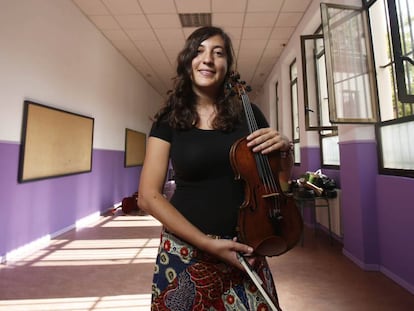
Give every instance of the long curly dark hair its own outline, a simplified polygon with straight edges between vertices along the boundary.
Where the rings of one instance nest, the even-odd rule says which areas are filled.
[[[201,43],[212,36],[220,35],[224,42],[224,46],[226,53],[228,69],[222,86],[219,93],[216,104],[217,113],[212,125],[214,129],[225,131],[231,131],[240,120],[242,109],[239,99],[235,96],[231,96],[230,91],[225,86],[228,82],[233,67],[234,59],[234,55],[231,40],[227,34],[220,28],[212,26],[200,27],[192,33],[187,39],[184,47],[177,57],[177,75],[174,79],[173,88],[170,92],[164,106],[156,114],[154,118],[157,122],[167,119],[170,126],[177,129],[184,130],[192,128],[199,120],[196,108],[196,95],[193,91],[192,86],[191,74],[192,70],[192,60],[197,54],[198,49]]]

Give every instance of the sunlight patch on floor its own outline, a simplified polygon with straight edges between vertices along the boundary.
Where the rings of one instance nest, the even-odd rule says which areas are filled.
[[[161,223],[157,220],[151,216],[122,215],[118,216],[114,216],[114,218],[112,218],[110,222],[107,222],[101,225],[102,228],[126,227],[157,227],[157,226],[161,227]]]
[[[57,241],[48,247],[33,254],[20,261],[15,263],[15,266],[60,266],[69,265],[73,266],[90,265],[102,265],[140,263],[154,263],[156,257],[159,244],[159,238],[140,238],[136,239],[105,239],[83,240],[63,240]]]
[[[0,301],[0,311],[47,311],[51,310],[56,311],[87,311],[91,310],[98,311],[148,311],[150,307],[151,294],[141,294],[139,295],[127,295],[115,296],[93,297],[67,298],[37,299],[29,299],[7,300]]]

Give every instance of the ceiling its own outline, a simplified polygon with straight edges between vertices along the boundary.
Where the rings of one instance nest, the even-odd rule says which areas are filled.
[[[72,0],[86,16],[111,43],[136,69],[161,96],[165,97],[166,93],[171,87],[171,80],[175,75],[176,57],[183,46],[185,40],[196,27],[182,27],[180,21],[179,14],[186,13],[211,13],[211,20],[213,25],[222,27],[232,39],[237,60],[237,68],[242,78],[255,90],[260,90],[282,51],[312,0]]]

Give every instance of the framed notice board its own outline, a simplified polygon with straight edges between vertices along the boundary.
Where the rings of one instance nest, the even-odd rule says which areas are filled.
[[[146,139],[146,134],[130,129],[126,128],[125,133],[125,155],[124,159],[125,167],[129,167],[142,165],[144,160],[145,155]]]
[[[94,119],[89,117],[54,108],[30,101],[25,101],[24,106],[21,147],[20,151],[19,168],[19,174],[18,178],[19,182],[23,182],[80,173],[92,171],[92,157],[93,139]]]

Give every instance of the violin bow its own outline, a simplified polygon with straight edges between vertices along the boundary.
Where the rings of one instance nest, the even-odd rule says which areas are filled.
[[[274,301],[272,300],[267,292],[263,286],[263,282],[257,274],[252,268],[251,266],[246,260],[240,253],[236,253],[239,261],[242,265],[249,276],[261,293],[266,301],[269,305],[271,307],[272,311],[282,311],[279,305],[275,305]]]

